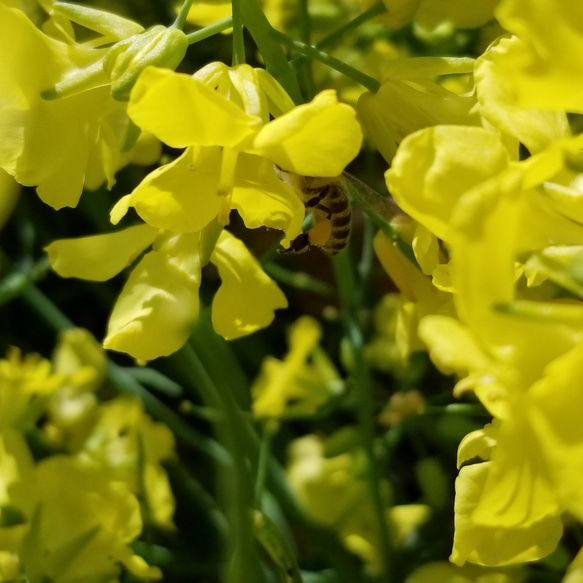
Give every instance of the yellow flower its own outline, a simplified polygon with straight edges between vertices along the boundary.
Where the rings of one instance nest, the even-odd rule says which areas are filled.
[[[235,207],[250,228],[263,225],[284,230],[286,234],[285,246],[300,233],[304,210],[297,196],[276,178],[273,163],[285,170],[308,176],[338,176],[359,151],[362,136],[352,108],[338,102],[333,91],[322,92],[309,104],[295,107],[280,86],[265,71],[242,65],[230,69],[219,63],[207,66],[193,77],[153,68],[145,69],[131,95],[128,112],[134,122],[172,147],[187,148],[180,158],[150,174],[113,212],[113,220],[117,223],[129,205],[133,206],[147,224],[177,232],[192,232],[202,229],[217,216],[222,224],[227,224],[230,208]],[[270,112],[280,116],[269,122]]]
[[[494,9],[500,0],[483,0],[478,3],[469,3],[462,0],[445,0],[438,2],[431,0],[383,0],[387,10],[387,14],[382,16],[383,21],[391,28],[400,28],[412,21],[428,29],[433,29],[443,23],[449,24],[459,28],[475,28],[481,26],[493,17]],[[364,5],[368,6],[373,3],[367,0]]]
[[[162,576],[158,568],[148,566],[141,558],[135,556],[129,544],[141,533],[142,525],[138,500],[123,483],[109,480],[99,468],[91,468],[70,457],[64,456],[52,456],[38,463],[31,480],[17,482],[11,486],[12,503],[28,520],[17,553],[20,566],[19,576],[38,582],[42,579],[116,583],[120,574],[122,565],[135,575],[147,579],[158,579]]]
[[[40,415],[44,406],[52,394],[61,384],[63,380],[63,376],[53,374],[50,362],[34,354],[23,357],[18,349],[14,348],[9,351],[6,359],[0,360],[0,400],[2,404],[0,411],[0,429],[7,427],[13,427],[24,430]]]
[[[81,45],[65,35],[60,41],[42,32],[20,11],[0,5],[0,49],[4,56],[0,65],[0,80],[3,107],[0,116],[0,131],[4,137],[0,152],[0,167],[25,186],[36,186],[40,198],[55,208],[77,205],[84,184],[93,190],[107,180],[108,188],[113,185],[115,171],[133,161],[153,162],[159,154],[159,146],[150,147],[144,159],[144,150],[140,148],[123,152],[129,126],[125,105],[112,99],[110,92],[110,80],[103,68],[103,60],[109,49]],[[114,32],[108,34],[106,13],[96,11],[101,17],[97,19],[97,30],[103,43],[119,40],[114,33],[132,35],[142,30],[141,26],[112,15]],[[69,21],[60,14],[58,23],[65,26],[53,30],[73,30]],[[48,100],[41,97],[41,93],[54,97]]]
[[[275,418],[311,415],[333,395],[338,393],[342,388],[342,383],[332,363],[318,344],[321,336],[321,329],[318,323],[307,315],[297,320],[289,331],[289,350],[283,361],[270,356],[264,359],[260,373],[252,388],[254,415],[260,418]]]
[[[451,561],[461,565],[466,561],[494,566],[541,559],[553,550],[562,534],[561,513],[567,511],[582,516],[579,445],[583,435],[575,418],[581,375],[581,343],[583,335],[583,304],[556,299],[549,285],[544,302],[526,288],[517,285],[522,272],[515,264],[533,252],[544,257],[545,248],[552,244],[555,250],[583,243],[583,231],[579,222],[581,197],[575,161],[582,138],[551,139],[540,129],[554,125],[541,117],[538,132],[523,134],[533,148],[545,148],[524,162],[513,163],[499,135],[489,130],[455,126],[431,128],[414,133],[403,141],[386,180],[400,206],[446,244],[455,313],[426,312],[420,320],[419,335],[429,350],[432,359],[443,372],[460,375],[455,394],[472,389],[495,419],[493,426],[469,435],[460,446],[460,464],[479,456],[485,462],[463,467],[458,478],[456,498],[456,531]],[[575,261],[571,271],[538,263],[539,273],[568,288],[570,279],[577,280]],[[527,131],[518,121],[509,132]]]
[[[86,435],[84,442],[70,452],[91,466],[98,467],[112,479],[125,482],[137,497],[143,498],[151,519],[157,524],[166,528],[173,528],[174,500],[166,472],[161,464],[174,456],[174,436],[164,424],[154,422],[144,412],[142,403],[137,399],[129,397],[119,397],[109,402],[102,404],[95,413],[95,419],[93,425]]]
[[[285,297],[274,282],[267,276],[242,242],[223,230],[212,252],[205,251],[205,233],[174,234],[163,231],[159,232],[145,224],[108,235],[57,241],[47,247],[51,266],[62,276],[98,280],[108,279],[117,273],[154,242],[154,248],[144,256],[133,270],[118,299],[111,315],[104,344],[105,348],[125,352],[144,361],[171,354],[180,348],[188,339],[192,325],[198,318],[202,255],[208,253],[205,261],[209,260],[217,266],[222,282],[213,302],[212,320],[216,331],[230,340],[253,332],[268,325],[274,317],[274,310],[288,306]],[[88,255],[94,262],[88,265]]]
[[[525,572],[519,569],[487,569],[470,565],[458,567],[444,561],[442,562],[434,562],[428,563],[416,569],[412,574],[408,576],[405,583],[488,583],[492,582],[501,583],[523,583],[526,578]]]
[[[107,365],[105,353],[94,337],[86,329],[74,328],[62,333],[52,358],[54,371],[64,377],[59,388],[52,394],[47,407],[48,422],[42,427],[49,439],[59,447],[75,448],[79,441],[83,439],[93,419],[97,405],[96,391],[100,388],[105,378]]]
[[[359,460],[358,455],[347,452],[334,456],[325,455],[323,441],[314,435],[309,435],[293,441],[290,447],[287,474],[291,486],[308,515],[318,522],[335,530],[348,548],[366,562],[374,572],[379,570],[381,562],[378,542],[377,521],[369,495],[368,483],[359,478],[358,469]],[[387,509],[387,521],[391,520]]]

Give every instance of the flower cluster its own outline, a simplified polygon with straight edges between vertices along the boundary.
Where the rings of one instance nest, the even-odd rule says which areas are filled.
[[[298,174],[312,176],[337,176],[358,152],[363,137],[352,108],[338,102],[333,91],[322,91],[311,103],[296,107],[278,83],[263,70],[243,65],[231,68],[217,62],[190,76],[156,68],[146,68],[131,93],[127,111],[134,123],[174,148],[186,148],[177,159],[153,171],[127,196],[121,199],[112,211],[112,221],[117,224],[132,206],[145,223],[108,235],[53,242],[47,249],[52,266],[60,275],[102,281],[114,276],[153,243],[153,250],[145,254],[131,274],[114,307],[104,345],[144,361],[173,353],[184,344],[198,315],[201,269],[210,261],[216,265],[223,283],[213,301],[213,321],[216,331],[229,340],[245,335],[271,323],[275,309],[287,307],[287,300],[240,240],[222,228],[229,223],[230,209],[236,209],[249,229],[264,226],[285,231],[284,248],[300,233],[305,209],[293,190],[277,178],[273,165]]]
[[[411,122],[403,140],[390,125],[396,113],[384,116],[385,126],[373,122],[384,114],[374,101],[390,103],[389,80],[376,95],[362,96],[361,103],[384,157],[393,162],[385,178],[391,194],[412,220],[402,219],[397,228],[411,245],[416,261],[412,262],[385,234],[378,234],[374,244],[379,259],[404,296],[397,323],[401,352],[407,353],[423,344],[442,373],[459,375],[455,395],[472,390],[493,417],[493,422],[465,437],[457,455],[461,469],[456,483],[455,536],[451,560],[459,565],[470,562],[494,567],[536,560],[553,552],[562,534],[562,514],[567,512],[582,520],[581,446],[583,435],[580,421],[583,306],[579,272],[583,239],[580,153],[583,143],[581,135],[573,135],[566,114],[580,112],[581,85],[571,60],[581,41],[569,33],[582,20],[579,9],[565,3],[530,3],[528,7],[514,0],[502,0],[496,11],[497,20],[511,35],[496,41],[472,64],[475,92],[471,96],[424,93],[421,99],[400,106],[405,115],[431,98],[435,120],[419,130]],[[395,156],[392,139],[400,143]]]
[[[108,319],[102,347],[86,330],[71,328],[50,361],[12,349],[0,365],[0,581],[119,581],[126,576],[155,580],[163,576],[151,554],[139,553],[141,530],[161,532],[173,547],[175,501],[167,472],[177,437],[218,464],[218,475],[197,482],[187,471],[175,481],[213,523],[226,549],[220,569],[229,582],[258,581],[262,561],[253,556],[254,535],[283,581],[302,578],[287,532],[300,530],[298,549],[316,532],[333,531],[322,554],[341,555],[338,565],[359,565],[345,577],[421,581],[520,581],[524,572],[514,566],[545,559],[558,548],[569,520],[583,523],[583,212],[582,78],[583,10],[572,0],[481,0],[314,1],[292,4],[286,0],[184,1],[173,23],[145,28],[138,22],[95,8],[54,0],[0,1],[0,220],[11,251],[0,250],[0,307],[19,297],[56,329],[66,328],[68,319],[33,287],[49,270],[45,259],[59,276],[101,282],[125,275],[124,284],[106,298]],[[106,381],[108,365],[103,348],[127,354],[140,364],[175,355],[161,362],[193,393],[180,405],[170,390],[161,402],[145,391],[169,426],[151,419],[135,396],[114,396]],[[431,435],[429,416],[446,409],[423,383],[438,368],[448,396],[465,398],[473,412],[448,437],[457,447],[457,469],[415,436],[416,427]],[[42,201],[57,210],[78,205],[79,229],[31,236],[32,219],[18,205],[19,185],[34,188]],[[452,508],[456,519],[449,565],[430,548],[426,565],[417,570],[407,556],[419,552],[418,538]],[[321,274],[299,273],[318,262],[310,247],[336,234],[343,249],[332,258],[335,287]],[[229,345],[272,324],[278,309],[302,307],[272,333],[287,331],[287,349],[263,335]],[[187,48],[220,33],[215,39],[233,46],[233,66]],[[372,191],[344,171],[355,160],[356,174],[367,166],[394,200]],[[374,254],[394,286],[372,312],[377,291]],[[583,554],[564,559],[565,583],[581,579]],[[206,491],[226,483],[217,506]],[[306,291],[320,294],[327,306],[300,296]],[[181,29],[188,23],[206,27],[188,34]],[[398,449],[408,439],[414,458]],[[81,231],[87,220],[96,234]]]
[[[72,329],[64,334],[51,362],[36,355],[23,356],[14,348],[0,364],[0,395],[3,405],[0,423],[0,509],[2,546],[0,550],[0,581],[46,579],[118,582],[123,568],[141,579],[154,580],[161,578],[160,570],[147,564],[129,545],[140,536],[145,520],[165,529],[173,529],[174,499],[161,461],[171,458],[174,448],[173,437],[166,426],[152,421],[144,412],[141,403],[134,398],[118,397],[104,403],[96,395],[104,381],[106,363],[103,351],[92,336],[83,329]],[[41,459],[30,446],[27,438],[36,433],[46,449]]]

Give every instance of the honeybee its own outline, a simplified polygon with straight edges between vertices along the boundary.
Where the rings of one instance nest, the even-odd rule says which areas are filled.
[[[352,228],[352,213],[349,193],[369,213],[384,221],[388,221],[401,211],[392,199],[381,195],[351,175],[345,172],[340,176],[333,178],[313,177],[301,176],[275,166],[276,172],[281,180],[293,189],[302,201],[306,209],[312,213],[316,222],[311,228],[294,239],[289,248],[279,251],[283,253],[296,254],[306,252],[312,247],[319,248],[328,255],[334,255],[346,248],[349,242]]]

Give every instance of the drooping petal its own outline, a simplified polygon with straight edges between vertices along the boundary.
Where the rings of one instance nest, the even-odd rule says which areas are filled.
[[[544,557],[554,550],[562,535],[562,524],[559,516],[555,512],[544,515],[538,520],[526,526],[520,524],[500,526],[477,524],[473,518],[473,512],[479,500],[489,473],[490,461],[462,468],[456,482],[455,521],[455,531],[453,548],[450,560],[457,565],[462,565],[467,561],[486,566],[501,566],[536,560]]]
[[[260,121],[256,118],[248,115],[239,107],[208,87],[202,82],[190,76],[165,69],[150,67],[143,71],[131,93],[128,109],[128,114],[137,126],[150,132],[167,144],[176,148],[182,148],[190,145],[235,147],[257,131]]]
[[[201,230],[216,217],[219,211],[221,200],[217,192],[221,168],[222,154],[218,148],[205,148],[198,152],[189,147],[179,158],[169,164],[158,168],[148,175],[133,191],[130,203],[145,222],[154,227],[175,232],[192,232]]]
[[[157,235],[157,231],[147,225],[139,225],[113,233],[74,239],[65,239],[53,242],[45,248],[52,268],[62,277],[75,277],[95,281],[106,281],[117,274],[128,265],[153,242]]]
[[[247,249],[243,243],[224,230],[210,259],[218,268],[222,283],[213,300],[212,313],[212,320],[215,330],[228,340],[237,338],[254,332],[269,325],[273,319],[275,310],[287,307],[287,300],[275,282],[265,274],[260,265]]]
[[[317,95],[312,102],[297,107],[262,127],[254,141],[252,151],[271,160],[283,169],[304,176],[334,177],[340,175],[348,163],[358,154],[362,141],[362,133],[354,111],[350,106],[338,102],[335,91],[327,90]]]
[[[146,361],[171,354],[180,348],[187,341],[192,325],[198,316],[199,304],[198,291],[200,283],[200,260],[198,252],[198,234],[183,234],[172,237],[158,249],[147,254],[134,269],[117,300],[109,321],[107,335],[103,343],[105,348],[127,353],[140,360]]]
[[[278,178],[273,168],[273,164],[263,158],[256,156],[243,154],[239,156],[235,183],[232,196],[232,205],[239,213],[243,219],[247,228],[257,228],[263,226],[284,231],[286,238],[282,243],[284,247],[302,232],[302,224],[305,213],[305,208],[296,193]]]

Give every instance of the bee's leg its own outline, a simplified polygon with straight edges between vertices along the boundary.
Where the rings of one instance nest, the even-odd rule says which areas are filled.
[[[308,233],[302,233],[294,239],[292,241],[289,248],[285,249],[280,249],[277,251],[281,254],[298,254],[303,253],[309,250],[310,246],[309,238]]]

